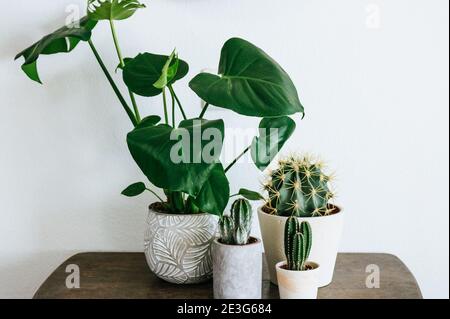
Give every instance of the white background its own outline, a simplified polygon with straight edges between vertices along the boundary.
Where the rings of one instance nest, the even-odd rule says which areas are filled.
[[[302,122],[297,118],[298,130],[284,151],[310,151],[321,155],[338,174],[339,202],[346,210],[346,229],[340,251],[359,252],[385,252],[395,254],[404,261],[416,276],[425,297],[449,297],[449,291],[448,102],[448,0],[271,0],[144,0],[148,7],[131,19],[117,24],[124,54],[131,57],[142,51],[168,54],[175,47],[192,68],[189,77],[175,85],[191,116],[199,113],[199,100],[187,87],[187,81],[202,69],[217,67],[221,45],[231,36],[243,37],[263,48],[289,72],[298,88],[308,116]],[[0,21],[0,297],[29,298],[51,271],[73,253],[84,251],[142,251],[146,207],[153,199],[147,195],[136,199],[123,198],[119,193],[127,184],[144,179],[127,151],[125,136],[131,127],[126,116],[100,71],[87,45],[83,44],[71,54],[41,58],[39,65],[44,87],[30,81],[20,72],[20,63],[11,61],[16,53],[65,22],[67,5],[85,5],[83,0],[17,0],[8,2],[8,11]],[[252,164],[244,162],[233,169],[230,174],[233,190],[244,186],[257,188],[262,177]],[[112,70],[117,63],[107,23],[101,23],[92,38]],[[209,118],[223,117],[229,127],[253,128],[259,121],[215,109],[208,113]],[[161,99],[139,100],[144,114],[161,113]]]

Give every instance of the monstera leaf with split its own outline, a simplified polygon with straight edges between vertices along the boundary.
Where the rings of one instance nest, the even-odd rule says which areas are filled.
[[[90,18],[97,21],[100,20],[122,20],[127,19],[133,15],[138,9],[145,8],[145,5],[140,3],[138,0],[88,0],[88,14]]]
[[[305,111],[299,100],[297,91],[291,79],[278,63],[263,51],[249,42],[238,38],[232,38],[226,42],[222,50],[219,68],[219,75],[204,73],[197,75],[190,83],[191,89],[202,99],[212,105],[233,110],[241,115],[260,117],[274,117],[292,114]]]
[[[221,153],[224,133],[224,122],[220,120],[210,121],[206,120],[192,119],[183,121],[177,129],[165,124],[134,129],[128,135],[127,142],[131,153],[135,161],[151,183],[160,188],[173,192],[183,192],[195,198],[200,192],[215,168]]]
[[[259,126],[260,136],[254,138],[251,148],[251,153],[253,161],[260,170],[264,170],[268,166],[284,145],[286,141],[290,138],[295,130],[296,126],[295,122],[290,118],[286,116],[270,118],[263,118]]]
[[[44,37],[30,47],[19,53],[15,58],[16,59],[24,57],[25,61],[21,68],[29,78],[37,82],[42,83],[37,68],[37,61],[40,55],[48,55],[60,53],[66,53],[70,52],[78,45],[80,41],[88,41],[91,37],[92,30],[96,26],[96,22],[86,17],[82,18],[82,19],[71,24],[63,27]]]
[[[185,61],[175,58],[174,54],[171,56],[159,55],[148,53],[138,54],[134,59],[129,59],[126,64],[123,71],[123,79],[125,83],[132,92],[145,97],[156,96],[162,93],[162,90],[165,86],[170,85],[186,76],[189,70],[189,66]]]

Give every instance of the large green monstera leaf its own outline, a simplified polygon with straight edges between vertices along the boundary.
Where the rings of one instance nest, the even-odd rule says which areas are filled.
[[[260,135],[259,137],[255,137],[252,143],[251,150],[252,159],[258,168],[263,171],[268,166],[284,145],[286,141],[290,138],[295,130],[296,126],[295,122],[290,118],[286,116],[271,118],[263,118],[259,126]]]
[[[40,55],[48,55],[60,53],[66,53],[70,52],[78,45],[80,41],[88,41],[91,37],[91,33],[97,22],[92,20],[87,17],[85,17],[80,20],[69,25],[65,26],[50,34],[44,37],[30,47],[19,53],[14,59],[17,59],[23,56],[25,60],[24,64],[22,65],[22,69],[29,78],[37,82],[42,83],[37,69],[37,61]]]
[[[190,83],[191,89],[202,99],[212,105],[233,110],[241,115],[260,117],[270,117],[288,115],[305,111],[299,100],[297,91],[291,79],[281,66],[262,50],[247,41],[237,38],[232,38],[226,42],[222,50],[219,68],[219,75],[204,73],[197,75]]]
[[[123,20],[128,18],[132,16],[138,9],[145,8],[145,5],[140,3],[138,0],[88,0],[88,14],[91,19],[96,20]]]
[[[203,212],[220,216],[222,215],[228,203],[230,195],[230,189],[229,182],[225,174],[223,166],[221,163],[216,164],[211,172],[209,179],[206,181],[197,197],[193,200],[195,205]]]
[[[195,119],[181,121],[179,128],[173,128],[164,124],[134,129],[128,136],[127,140],[130,151],[135,161],[147,177],[155,186],[174,192],[184,192],[196,198],[203,186],[208,180],[217,163],[221,153],[224,133],[224,122],[220,120],[211,121]]]
[[[189,70],[188,64],[184,61],[172,56],[159,55],[148,53],[138,54],[134,59],[129,59],[126,64],[123,71],[123,79],[125,83],[132,92],[145,97],[157,96],[162,93],[161,86],[157,87],[154,84],[158,82],[166,75],[165,80],[166,80],[165,85],[170,85],[186,76]],[[167,77],[167,73],[171,70],[175,70],[177,71],[168,78]],[[176,64],[176,68],[172,67]],[[170,61],[169,65],[166,64]]]

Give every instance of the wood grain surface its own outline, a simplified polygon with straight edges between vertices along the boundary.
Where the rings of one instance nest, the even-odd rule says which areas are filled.
[[[53,273],[42,285],[35,294],[34,299],[209,299],[213,296],[212,281],[204,284],[180,286],[164,282],[151,273],[148,267],[143,253],[83,253],[71,257],[59,267]],[[387,254],[349,253],[342,253],[338,255],[333,283],[319,290],[319,299],[413,299],[422,298],[420,290],[414,277],[402,261],[395,256]],[[66,284],[66,279],[70,274],[66,272],[66,265],[76,264],[80,270],[80,289],[67,289]],[[263,299],[279,299],[278,288],[269,282],[266,264],[262,280],[263,290]],[[367,276],[366,269],[367,265],[377,265],[380,270],[380,287],[370,289],[366,287]]]

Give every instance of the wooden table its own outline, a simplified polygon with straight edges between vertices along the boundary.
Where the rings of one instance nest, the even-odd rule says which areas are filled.
[[[185,286],[169,284],[159,279],[149,270],[143,253],[82,253],[72,257],[55,270],[53,274],[44,282],[35,295],[35,299],[130,299],[207,299],[212,298],[212,283]],[[395,256],[387,254],[341,253],[338,257],[333,283],[319,290],[319,299],[379,299],[402,298],[413,299],[422,298],[420,290],[414,277],[402,261]],[[77,265],[80,270],[80,289],[67,289],[66,284],[66,278],[71,274],[66,272],[67,265]],[[380,287],[370,289],[366,287],[367,276],[366,269],[367,265],[377,265],[380,270]],[[270,283],[266,265],[263,277],[263,299],[275,299],[279,298],[277,287]]]

